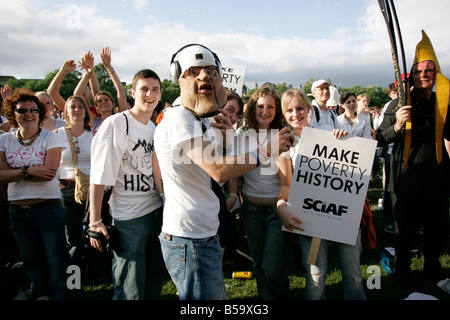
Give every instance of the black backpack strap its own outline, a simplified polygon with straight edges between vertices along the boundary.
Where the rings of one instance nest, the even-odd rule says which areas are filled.
[[[127,117],[125,113],[122,113],[124,116],[126,120],[126,135],[128,135],[128,130],[129,126],[128,125],[128,121]]]

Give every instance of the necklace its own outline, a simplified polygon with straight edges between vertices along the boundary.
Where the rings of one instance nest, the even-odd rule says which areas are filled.
[[[268,133],[269,132],[267,132],[264,139],[262,143],[260,143],[259,138],[259,134],[258,132],[257,139],[258,147],[259,147],[263,146],[267,139]]]
[[[344,116],[345,118],[350,125],[351,126],[353,126],[355,121],[357,118],[357,116],[356,116],[353,118],[348,118],[345,114]]]
[[[28,146],[32,144],[39,136],[41,132],[41,128],[39,127],[37,132],[32,136],[29,142],[25,143],[23,142],[23,138],[21,133],[19,129],[18,131],[17,138],[20,144],[25,145],[23,146]]]

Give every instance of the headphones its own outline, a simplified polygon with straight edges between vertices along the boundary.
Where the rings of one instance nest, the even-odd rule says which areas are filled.
[[[178,60],[175,60],[180,52],[187,48],[188,47],[195,46],[199,46],[206,49],[210,52],[211,52],[215,60],[216,66],[219,71],[219,73],[222,77],[222,68],[220,60],[217,55],[208,48],[200,44],[188,44],[179,49],[176,53],[173,54],[170,64],[170,70],[169,68],[170,75],[172,80],[176,83],[178,82],[178,79],[181,75],[181,70],[182,72],[181,66]]]

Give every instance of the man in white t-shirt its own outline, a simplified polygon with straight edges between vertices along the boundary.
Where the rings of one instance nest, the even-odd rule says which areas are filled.
[[[177,288],[180,299],[205,300],[225,299],[225,294],[222,267],[221,250],[218,237],[220,203],[216,193],[212,190],[213,180],[221,183],[250,171],[260,164],[269,161],[268,156],[288,150],[294,138],[288,127],[284,129],[271,140],[278,142],[268,146],[268,151],[257,149],[249,153],[236,156],[228,156],[224,153],[226,144],[226,132],[234,132],[229,118],[217,110],[226,104],[226,91],[222,84],[220,61],[216,54],[202,45],[192,44],[182,48],[173,55],[170,68],[172,80],[180,84],[180,98],[165,114],[155,133],[155,150],[161,170],[164,187],[165,202],[162,232],[160,236],[161,246],[165,263],[171,277]]]
[[[162,220],[162,205],[160,180],[156,157],[154,153],[154,138],[155,126],[151,120],[152,113],[161,98],[161,82],[159,76],[151,70],[145,69],[138,72],[133,79],[131,92],[135,101],[134,107],[121,113],[110,116],[103,123],[93,140],[91,150],[90,203],[90,229],[102,233],[108,238],[108,234],[101,218],[101,208],[105,186],[113,186],[109,204],[113,223],[118,229],[119,248],[114,250],[113,265],[114,299],[121,300],[159,299],[165,270],[158,236],[161,230]],[[91,245],[100,250],[104,250],[97,239],[91,238]]]
[[[310,112],[308,116],[309,126],[316,128],[320,127],[322,129],[331,131],[336,128],[333,117],[335,116],[330,112],[327,106],[327,102],[330,98],[330,87],[331,83],[325,80],[321,79],[313,82],[311,89],[312,94],[314,98],[312,102],[313,107]]]

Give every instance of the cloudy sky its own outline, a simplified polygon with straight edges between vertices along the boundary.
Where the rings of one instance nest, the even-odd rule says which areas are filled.
[[[345,87],[375,85],[385,87],[393,80],[393,68],[387,31],[377,0],[280,0],[276,1],[230,0],[226,1],[212,0],[207,1],[169,0],[98,0],[80,1],[50,0],[15,0],[0,2],[0,75],[11,75],[17,78],[44,78],[46,74],[60,68],[64,61],[70,59],[77,61],[89,50],[94,53],[96,64],[101,62],[100,53],[103,47],[110,46],[112,53],[112,63],[122,81],[129,83],[136,72],[144,68],[150,68],[156,71],[162,79],[169,79],[169,64],[172,54],[187,43],[200,43],[207,46],[217,53],[224,65],[246,65],[245,82],[249,88],[267,81],[297,85],[313,78],[330,78],[333,83]],[[400,22],[406,54],[406,60],[409,68],[413,59],[415,46],[420,41],[422,28],[426,31],[432,42],[445,76],[450,77],[450,43],[448,39],[450,2],[445,0],[396,0],[395,4]]]

